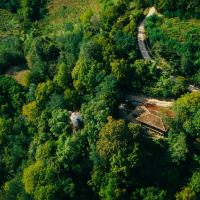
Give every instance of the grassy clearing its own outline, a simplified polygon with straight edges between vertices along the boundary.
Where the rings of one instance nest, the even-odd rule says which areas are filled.
[[[98,13],[100,9],[100,5],[98,1],[99,0],[53,0],[49,2],[48,9],[48,14],[45,18],[45,19],[41,21],[41,29],[43,29],[43,33],[45,34],[49,34],[58,35],[62,34],[63,30],[66,30],[66,24],[70,22],[72,23],[76,23],[79,21],[81,14],[83,14],[87,9],[91,9],[96,13]]]
[[[13,67],[9,69],[6,73],[8,75],[15,79],[18,83],[24,86],[26,86],[27,83],[26,78],[30,72],[29,70],[22,67],[16,66],[17,67]]]
[[[16,44],[14,43],[19,40],[20,41],[24,34],[23,33],[22,28],[16,16],[8,11],[3,9],[0,9],[0,47],[2,51],[3,52],[10,44],[10,48],[13,49],[15,48]],[[27,69],[26,71],[23,66],[17,66],[19,67],[11,66],[10,65],[10,69],[5,73],[8,75],[12,77],[19,83],[23,85],[25,85],[25,81],[24,77],[25,77],[27,73]],[[1,59],[3,59],[2,55],[0,55],[1,57]],[[15,50],[12,51],[16,54]],[[12,38],[16,38],[15,40]],[[7,44],[6,42],[4,41],[7,41]]]
[[[78,16],[82,13],[87,9],[90,8],[98,12],[99,8],[99,3],[96,1],[98,0],[54,0],[50,2],[48,8],[49,14],[52,15],[58,14],[62,9],[70,11],[64,14],[70,15],[67,17],[69,17],[73,20],[76,20]]]
[[[6,38],[6,37],[10,36],[15,35],[19,36],[21,34],[21,30],[20,25],[17,19],[13,14],[8,11],[1,9],[0,10],[0,39]]]

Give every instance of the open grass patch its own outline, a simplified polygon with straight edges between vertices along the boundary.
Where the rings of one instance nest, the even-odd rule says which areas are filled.
[[[2,9],[0,9],[0,38],[1,40],[7,37],[12,35],[19,36],[22,32],[22,30],[19,22],[16,16],[9,12],[9,11]]]
[[[81,15],[89,9],[94,10],[92,11],[98,14],[98,13],[100,9],[100,3],[96,0],[53,0],[49,2],[48,9],[48,14],[45,19],[43,19],[40,23],[40,24],[43,34],[58,35],[62,34],[62,32],[66,30],[66,24],[71,23],[75,24],[79,22],[80,18]]]

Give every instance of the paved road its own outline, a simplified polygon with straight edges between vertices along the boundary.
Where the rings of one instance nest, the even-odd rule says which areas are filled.
[[[154,62],[156,62],[151,57],[145,43],[146,36],[145,31],[145,23],[148,18],[153,15],[157,13],[156,9],[154,8],[156,7],[151,7],[149,10],[149,11],[145,18],[141,23],[138,28],[138,44],[141,54],[143,58],[143,59],[148,60]],[[194,85],[189,85],[188,90],[188,91],[193,92],[200,92],[200,88],[199,88]],[[176,80],[176,77],[173,77],[174,80]],[[157,68],[160,68],[158,65]]]
[[[150,56],[148,51],[146,47],[145,41],[146,37],[145,30],[145,23],[148,18],[149,17],[155,14],[156,12],[156,11],[155,7],[151,7],[148,14],[145,18],[141,23],[138,28],[138,42],[139,48],[143,58],[146,60],[148,60],[153,61],[153,60]]]

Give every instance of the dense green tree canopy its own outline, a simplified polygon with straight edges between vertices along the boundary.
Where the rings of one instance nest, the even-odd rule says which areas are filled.
[[[187,93],[189,84],[200,84],[200,42],[199,1],[189,0],[179,0],[175,1],[163,0],[59,0],[0,0],[0,7],[0,190],[0,200],[149,200],[200,200],[200,92]],[[152,16],[145,22],[146,44],[154,62],[143,60],[138,45],[138,28],[148,11],[148,7],[155,5],[162,16]],[[143,111],[144,106],[149,108],[152,116],[158,119],[157,124],[162,119],[167,131],[163,136],[156,131],[141,124],[136,119]],[[173,104],[172,109],[167,103],[153,100],[161,106],[154,106],[128,99],[136,97],[152,98],[156,97],[160,100],[169,100]],[[81,121],[80,126],[73,127],[73,120]],[[136,108],[135,104],[141,106]]]

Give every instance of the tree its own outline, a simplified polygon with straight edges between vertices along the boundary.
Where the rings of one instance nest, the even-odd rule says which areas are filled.
[[[112,1],[101,1],[103,2],[102,6],[103,8],[103,12],[101,16],[101,20],[103,24],[104,29],[109,30],[112,26],[113,24],[120,15],[123,15],[127,8],[129,4],[129,1],[124,0],[120,1],[114,1],[110,0]]]
[[[112,155],[113,154],[115,154],[122,146],[126,145],[125,141],[127,138],[127,128],[125,122],[126,121],[121,120],[115,121],[110,117],[109,119],[108,117],[108,122],[99,133],[99,139],[97,143],[97,151],[99,155],[102,159],[108,160]]]
[[[29,20],[33,21],[38,20],[41,18],[44,13],[45,9],[46,0],[20,0],[21,8],[22,6],[21,12],[23,16],[26,19],[24,20]]]
[[[186,161],[187,156],[189,152],[187,144],[186,135],[183,133],[175,134],[171,132],[170,132],[168,137],[169,151],[172,158],[172,161],[178,164],[182,161]]]
[[[200,183],[199,179],[200,177],[200,173],[198,169],[197,171],[195,171],[190,179],[189,183],[178,193],[176,195],[176,200],[196,200],[200,198]]]
[[[24,169],[23,173],[23,177],[22,180],[24,184],[25,190],[27,193],[34,197],[34,199],[38,200],[43,199],[48,199],[52,200],[56,198],[56,194],[58,191],[59,186],[57,185],[56,184],[56,175],[58,171],[56,166],[52,164],[46,165],[45,164],[42,160],[38,160]]]
[[[38,121],[39,114],[40,114],[39,110],[35,101],[33,101],[29,103],[28,104],[23,106],[22,110],[22,114],[32,123],[36,125]]]
[[[30,200],[30,197],[25,193],[22,182],[21,177],[17,176],[12,179],[8,181],[4,184],[2,189],[3,189],[1,193],[0,191],[0,198],[6,200],[22,200],[20,199],[26,200]]]
[[[200,171],[198,170],[194,171],[194,172],[190,180],[189,185],[189,186],[192,190],[193,191],[194,191],[197,198],[198,200],[200,197]]]
[[[19,0],[2,0],[0,3],[0,8],[6,9],[12,12],[16,12],[18,10],[19,6]]]
[[[136,175],[140,157],[139,152],[139,148],[138,139],[137,135],[142,133],[142,128],[135,124],[131,124],[127,125],[124,120],[115,120],[109,116],[108,121],[99,133],[99,137],[96,143],[96,151],[93,158],[94,160],[94,166],[92,176],[92,184],[99,194],[100,198],[107,199],[127,199],[129,195],[126,191],[137,186],[138,182]]]
[[[35,90],[36,103],[41,106],[44,107],[45,105],[48,101],[50,96],[54,91],[54,86],[52,81],[49,81],[45,82],[38,84],[36,91]]]
[[[184,187],[180,192],[176,194],[176,200],[197,200],[196,196],[193,190],[189,187]]]
[[[66,104],[65,98],[61,95],[54,93],[51,95],[50,94],[49,101],[47,103],[46,107],[48,107],[46,108],[50,110],[49,111],[55,110],[58,109],[64,109]]]
[[[157,74],[156,65],[151,63],[148,61],[140,60],[136,60],[134,64],[131,66],[134,71],[133,79],[133,83],[132,83],[134,88],[138,90],[139,89],[143,88],[145,85],[149,85],[154,81],[156,80],[157,76]]]
[[[6,76],[0,76],[0,103],[1,105],[0,110],[0,114],[9,116],[10,115],[19,114],[21,107],[24,101],[24,88],[23,90],[22,86],[18,85],[17,82],[10,77]]]
[[[69,135],[70,131],[70,128],[69,130],[70,125],[69,118],[69,112],[66,110],[59,109],[57,110],[52,111],[52,116],[50,120],[49,118],[49,122],[50,130],[51,131],[53,135],[57,137],[63,133],[67,134],[67,131]]]
[[[69,87],[70,77],[70,72],[66,65],[64,63],[60,63],[62,64],[58,65],[58,71],[54,79],[55,83],[59,86],[64,89],[68,87]]]
[[[133,35],[132,33],[128,32],[123,32],[120,30],[116,30],[110,33],[112,33],[112,36],[111,36],[113,40],[115,48],[115,53],[117,58],[125,59],[129,58],[134,59],[136,58],[136,56],[130,57],[129,56],[133,54],[131,54],[132,50],[134,53],[134,48],[136,43],[136,39]],[[128,18],[127,20],[129,20]]]
[[[47,160],[55,154],[54,152],[56,147],[56,146],[53,140],[49,140],[47,141],[43,144],[39,145],[37,149],[36,150],[35,156],[36,160]]]
[[[118,81],[122,81],[126,80],[127,82],[126,78],[131,72],[130,68],[126,61],[123,59],[116,59],[118,60],[113,60],[110,64],[112,69],[112,73],[116,78]]]
[[[9,135],[11,131],[11,124],[10,120],[6,120],[5,118],[0,118],[0,144],[3,146],[5,144],[5,140],[7,137],[7,135]]]
[[[160,188],[152,187],[149,187],[145,188],[138,189],[134,192],[133,193],[131,199],[132,200],[136,200],[140,199],[145,200],[167,200],[167,192],[164,190],[158,189]]]
[[[13,66],[21,65],[25,65],[25,60],[23,55],[22,44],[19,38],[20,37],[15,36],[11,36],[4,39],[0,42],[0,73],[3,73]],[[14,27],[13,28],[14,30]]]
[[[103,68],[103,67],[102,63],[98,63],[97,61],[93,60],[88,60],[83,57],[79,57],[79,59],[76,64],[76,65],[73,70],[72,75],[73,80],[74,78],[74,87],[82,93],[83,93],[85,89],[86,91],[91,92],[95,86],[97,86],[102,80],[105,76],[105,71]]]
[[[199,119],[200,99],[200,93],[198,92],[193,92],[184,95],[176,101],[173,108],[176,114],[175,119],[172,120],[171,127],[176,131],[174,132],[178,133],[182,130],[184,132],[188,135],[188,134],[193,137],[198,137],[199,135],[200,126],[199,125]]]
[[[96,94],[94,98],[91,98],[88,102],[88,103],[83,104],[81,108],[81,112],[83,116],[84,122],[84,126],[88,128],[87,132],[88,132],[90,139],[96,141],[97,133],[101,130],[102,126],[106,123],[107,119],[107,118],[113,111],[114,107],[116,104],[116,99],[118,98],[117,93],[117,83],[115,78],[111,75],[110,76],[106,76],[100,85],[98,85],[95,89]]]
[[[175,78],[175,80],[172,79],[174,78],[163,76],[162,75],[156,84],[151,90],[152,94],[156,96],[162,96],[166,98],[171,97],[177,97],[181,95],[182,94],[184,94],[187,90],[186,82],[184,78],[179,76],[180,77]]]
[[[64,98],[66,102],[66,105],[69,110],[76,110],[79,106],[80,104],[81,106],[82,99],[80,95],[78,95],[78,92],[74,90],[70,89],[66,89],[64,92]]]
[[[186,1],[188,0],[183,0],[173,1],[173,2],[169,0],[156,0],[155,2],[158,9],[163,11],[167,14],[171,16],[187,17],[192,18],[190,17],[195,17],[199,18],[200,16],[200,10],[198,5],[200,4],[199,0],[192,0]]]

